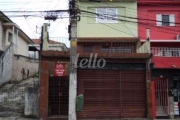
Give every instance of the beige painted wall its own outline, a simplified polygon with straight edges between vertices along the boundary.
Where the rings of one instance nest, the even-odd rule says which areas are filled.
[[[24,56],[28,56],[28,44],[24,39],[23,41],[22,36],[21,38],[15,29],[14,38],[13,36],[14,41],[13,39],[14,47],[14,54],[23,55]],[[8,34],[9,32],[13,34],[13,33],[12,29],[7,29],[6,34],[5,40],[5,44],[6,48],[10,45],[10,42],[8,40]]]
[[[80,23],[79,21],[78,24],[78,37],[132,37],[137,36],[137,31],[138,33],[137,27],[137,23],[128,22],[122,21],[118,21],[118,23],[107,23],[109,24],[96,23],[96,20],[95,15],[82,12],[81,15],[82,16],[89,16],[87,17],[81,17]],[[83,10],[85,10],[91,12],[95,12],[95,8],[102,7],[113,7],[118,8],[118,15],[120,20],[124,20],[137,22],[137,20],[136,19],[132,20],[122,16],[134,17],[137,18],[137,2],[108,2],[107,1],[108,5],[104,2],[99,3],[87,2],[79,2],[78,4],[80,9]]]
[[[36,75],[34,74],[38,73],[39,67],[39,61],[34,59],[31,59],[26,57],[15,55],[13,59],[12,74],[11,80],[13,81],[16,80],[22,80],[23,78],[22,71],[23,67],[25,69],[25,73],[27,73],[27,68],[29,71],[29,76]]]
[[[18,37],[16,46],[17,52],[16,54],[26,56],[28,56],[28,46],[27,42],[26,42],[20,37]],[[16,38],[15,39],[16,41]]]

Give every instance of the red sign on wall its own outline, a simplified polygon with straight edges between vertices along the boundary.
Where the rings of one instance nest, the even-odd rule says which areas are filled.
[[[66,74],[66,63],[61,63],[57,62],[56,64],[55,62],[55,76],[65,76]]]

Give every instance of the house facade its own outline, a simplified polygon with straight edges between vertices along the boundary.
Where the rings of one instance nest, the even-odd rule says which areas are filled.
[[[33,75],[37,73],[38,69],[38,65],[37,62],[28,58],[28,52],[29,48],[28,46],[29,44],[33,44],[33,41],[21,30],[17,24],[12,21],[2,12],[0,12],[0,85],[11,80],[13,81],[16,80],[21,80],[28,77]]]
[[[155,108],[156,113],[156,117],[162,117],[173,118],[180,115],[179,112],[179,100],[180,96],[179,92],[180,72],[179,73],[180,65],[180,38],[180,31],[179,27],[180,19],[180,3],[179,1],[157,0],[138,0],[138,35],[142,42],[146,39],[146,29],[149,28],[150,30],[150,35],[151,51],[153,55],[153,57],[151,61],[152,63],[152,79],[155,85],[153,89],[155,90],[155,96],[156,96],[154,101],[156,104],[156,110]],[[164,92],[159,92],[162,91]]]
[[[122,0],[110,1],[103,0],[100,2],[94,2],[83,0],[81,0],[77,2],[81,13],[81,18],[77,25],[77,42],[78,52],[80,57],[79,62],[85,58],[93,56],[91,63],[84,67],[79,67],[77,71],[77,95],[83,95],[84,99],[84,102],[82,110],[77,112],[77,119],[109,119],[132,118],[152,118],[152,102],[148,100],[150,96],[151,91],[147,88],[151,86],[149,82],[150,72],[148,68],[148,61],[151,56],[149,47],[149,41],[146,41],[141,47],[140,40],[137,38],[138,34],[138,28],[137,19],[132,19],[130,17],[137,18],[137,11],[134,10],[137,9],[137,0],[121,1]],[[93,61],[95,58],[97,61]]]
[[[1,12],[0,15],[2,17],[0,21],[1,24],[0,25],[1,26],[0,29],[1,33],[0,34],[0,49],[1,51],[5,51],[8,46],[12,43],[14,44],[14,54],[22,55],[23,56],[27,56],[28,58],[28,44],[33,44],[33,41],[21,30],[17,24],[12,22],[8,17]]]
[[[72,110],[76,117],[74,119],[117,119],[125,118],[136,119],[140,118],[147,119],[147,118],[152,119],[153,115],[152,93],[151,88],[150,63],[149,59],[151,58],[150,49],[150,44],[149,40],[145,41],[141,46],[141,39],[137,38],[138,32],[138,28],[137,19],[131,19],[131,17],[137,17],[137,13],[133,9],[137,9],[137,0],[130,0],[126,1],[118,0],[111,2],[104,0],[100,3],[96,3],[84,0],[80,0],[77,4],[81,12],[80,21],[77,22],[77,74],[77,86],[74,91],[77,91],[77,98],[70,101],[69,98],[69,84],[76,85],[76,83],[69,83],[69,68],[75,65],[70,63],[70,51],[60,51],[50,50],[48,47],[48,37],[47,24],[44,24],[43,33],[43,39],[40,64],[41,70],[40,74],[41,78],[40,83],[40,118],[44,120],[49,119],[73,119],[69,111],[70,111],[71,106],[76,106],[76,111]],[[75,105],[70,102],[74,100],[78,103]],[[129,14],[133,12],[133,16]]]

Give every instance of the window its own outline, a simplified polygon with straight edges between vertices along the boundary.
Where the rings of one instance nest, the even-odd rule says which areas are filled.
[[[9,42],[13,42],[12,39],[13,41],[13,37],[12,33],[9,32],[8,35],[8,40]]]
[[[162,26],[169,26],[170,24],[170,22],[169,15],[162,15]]]
[[[171,57],[180,57],[180,48],[171,48],[157,47],[151,47],[151,50],[154,56],[158,56]]]
[[[85,52],[93,52],[93,46],[91,45],[84,45],[83,50]]]
[[[129,46],[125,47],[124,48],[124,53],[132,53],[132,47],[131,46],[127,47]]]
[[[97,8],[96,11],[97,14],[96,19],[96,23],[118,23],[118,19],[117,15],[118,11],[117,8]]]
[[[133,53],[133,47],[131,46],[123,46],[121,47],[112,47],[112,52],[125,53]]]
[[[110,45],[109,44],[106,44],[102,45],[102,52],[111,52]]]
[[[166,14],[157,14],[156,17],[157,22],[157,26],[175,26],[175,15],[173,14],[168,14],[170,15]]]
[[[180,56],[179,51],[171,51],[173,57],[179,57]]]
[[[114,46],[110,47],[110,45],[103,45],[102,48],[102,52],[110,52],[123,53],[133,53],[133,46]]]

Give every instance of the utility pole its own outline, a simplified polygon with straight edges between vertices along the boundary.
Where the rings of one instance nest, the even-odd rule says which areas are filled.
[[[76,120],[76,104],[77,88],[77,68],[75,67],[76,65],[77,46],[77,21],[78,15],[77,17],[78,11],[78,10],[76,6],[77,0],[69,0],[70,19],[69,31],[70,39],[69,37],[70,41],[70,67],[69,82],[70,80],[69,85],[69,105],[68,120]]]

